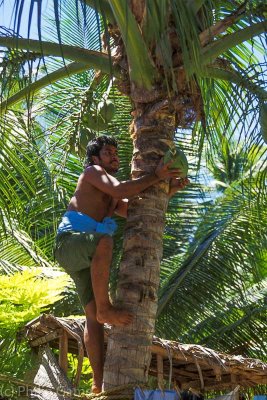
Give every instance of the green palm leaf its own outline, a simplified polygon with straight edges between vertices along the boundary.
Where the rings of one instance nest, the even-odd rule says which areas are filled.
[[[205,216],[197,231],[194,239],[185,256],[178,255],[170,260],[170,271],[176,264],[176,269],[163,281],[159,296],[159,317],[157,326],[158,334],[181,341],[202,343],[214,347],[216,342],[217,348],[229,350],[241,345],[245,346],[246,335],[250,335],[251,329],[248,322],[250,314],[243,318],[242,314],[234,313],[230,314],[230,305],[234,298],[238,299],[241,308],[254,310],[256,299],[248,307],[249,301],[245,290],[256,291],[256,286],[252,289],[255,282],[260,291],[265,287],[264,280],[266,273],[259,268],[260,260],[263,260],[264,254],[262,250],[266,242],[266,232],[261,227],[261,223],[267,219],[264,205],[266,201],[264,197],[259,198],[257,188],[252,192],[244,181],[243,185],[227,189],[224,196],[220,198]],[[258,314],[259,319],[257,323],[257,313],[252,312],[255,324],[259,324],[259,338],[263,336],[263,328],[260,321],[266,311],[263,305]],[[238,325],[245,333],[240,337],[234,336],[230,342],[227,334],[233,331],[233,327]],[[226,325],[227,318],[232,321],[233,326],[223,331],[220,327]],[[251,344],[248,351],[258,356],[262,356]],[[226,320],[220,325],[220,316]],[[246,200],[246,195],[250,198],[249,206]],[[237,306],[233,304],[233,310]],[[166,331],[163,327],[168,327]],[[212,340],[216,335],[216,339]]]

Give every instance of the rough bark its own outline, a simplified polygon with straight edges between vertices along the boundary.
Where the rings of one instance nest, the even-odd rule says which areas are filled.
[[[163,182],[150,188],[130,199],[128,215],[124,236],[123,250],[117,292],[116,303],[133,312],[135,321],[127,328],[113,328],[109,336],[104,375],[104,383],[105,389],[134,382],[145,382],[148,376],[151,354],[151,346],[154,329],[157,306],[157,294],[159,283],[159,276],[160,262],[162,255],[162,238],[165,222],[165,214],[168,202],[168,183]],[[171,143],[175,124],[174,116],[165,105],[164,112],[161,108],[154,113],[146,112],[139,107],[135,112],[135,118],[131,127],[134,149],[132,164],[132,179],[153,171],[159,160]]]

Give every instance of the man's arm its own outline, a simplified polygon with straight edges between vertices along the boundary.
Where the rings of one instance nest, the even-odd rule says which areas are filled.
[[[84,179],[97,188],[101,191],[108,194],[114,198],[128,198],[137,194],[141,192],[147,188],[157,183],[161,180],[168,179],[174,177],[178,177],[181,171],[177,169],[167,169],[171,163],[164,164],[162,160],[161,161],[153,173],[144,176],[137,179],[120,182],[115,178],[107,174],[105,170],[101,167],[97,165],[92,166],[87,168],[84,174]]]
[[[188,178],[180,179],[173,178],[170,180],[170,184],[169,197],[170,198],[178,191],[182,190],[185,186],[189,184],[190,182]],[[120,200],[115,200],[116,202],[115,209],[114,207],[114,212],[115,214],[124,218],[127,218],[128,204],[128,199],[118,199]]]
[[[122,200],[118,200],[116,207],[114,210],[114,213],[124,218],[127,218],[128,203],[128,199],[120,199]]]
[[[181,190],[190,183],[189,178],[181,179],[172,178],[170,182],[170,186],[169,197],[170,199],[176,192]],[[115,214],[122,217],[127,218],[128,204],[128,199],[120,199],[116,201],[116,205],[114,211]]]
[[[181,190],[190,183],[189,179],[187,178],[182,178],[184,179],[178,178],[173,178],[170,180],[169,193],[168,195],[170,199],[176,192]]]

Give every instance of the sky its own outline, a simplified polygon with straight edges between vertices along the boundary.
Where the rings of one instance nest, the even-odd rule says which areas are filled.
[[[19,33],[22,37],[28,37],[28,22],[31,2],[33,1],[34,6],[33,8],[32,21],[30,35],[31,38],[38,38],[37,23],[37,2],[32,0],[25,0],[22,13],[21,21]],[[10,29],[14,29],[14,18],[15,12],[14,8],[15,0],[4,0],[3,4],[0,5],[0,26]],[[46,1],[42,0],[42,12],[43,14],[51,2],[52,1],[46,0]]]

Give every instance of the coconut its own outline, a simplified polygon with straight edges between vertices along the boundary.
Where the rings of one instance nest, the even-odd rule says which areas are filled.
[[[82,118],[82,122],[84,126],[94,131],[102,131],[108,129],[108,123],[110,123],[115,113],[115,106],[112,101],[108,100],[98,103],[98,104],[97,108],[93,107],[83,114]]]
[[[103,119],[105,123],[110,123],[115,114],[115,106],[112,101],[108,100],[104,101],[103,101],[98,104],[98,115]]]
[[[188,162],[186,157],[183,151],[177,147],[173,147],[166,152],[164,156],[164,164],[168,163],[168,162],[172,161],[172,162],[169,167],[171,169],[180,169],[181,171],[181,178],[185,178],[187,176],[188,170]]]
[[[265,143],[267,144],[267,103],[262,103],[260,107],[260,120],[261,130],[261,134]]]
[[[96,131],[103,131],[103,130],[107,129],[107,124],[100,115],[97,116],[92,114],[88,114],[88,118],[86,122],[83,123],[90,129]]]

